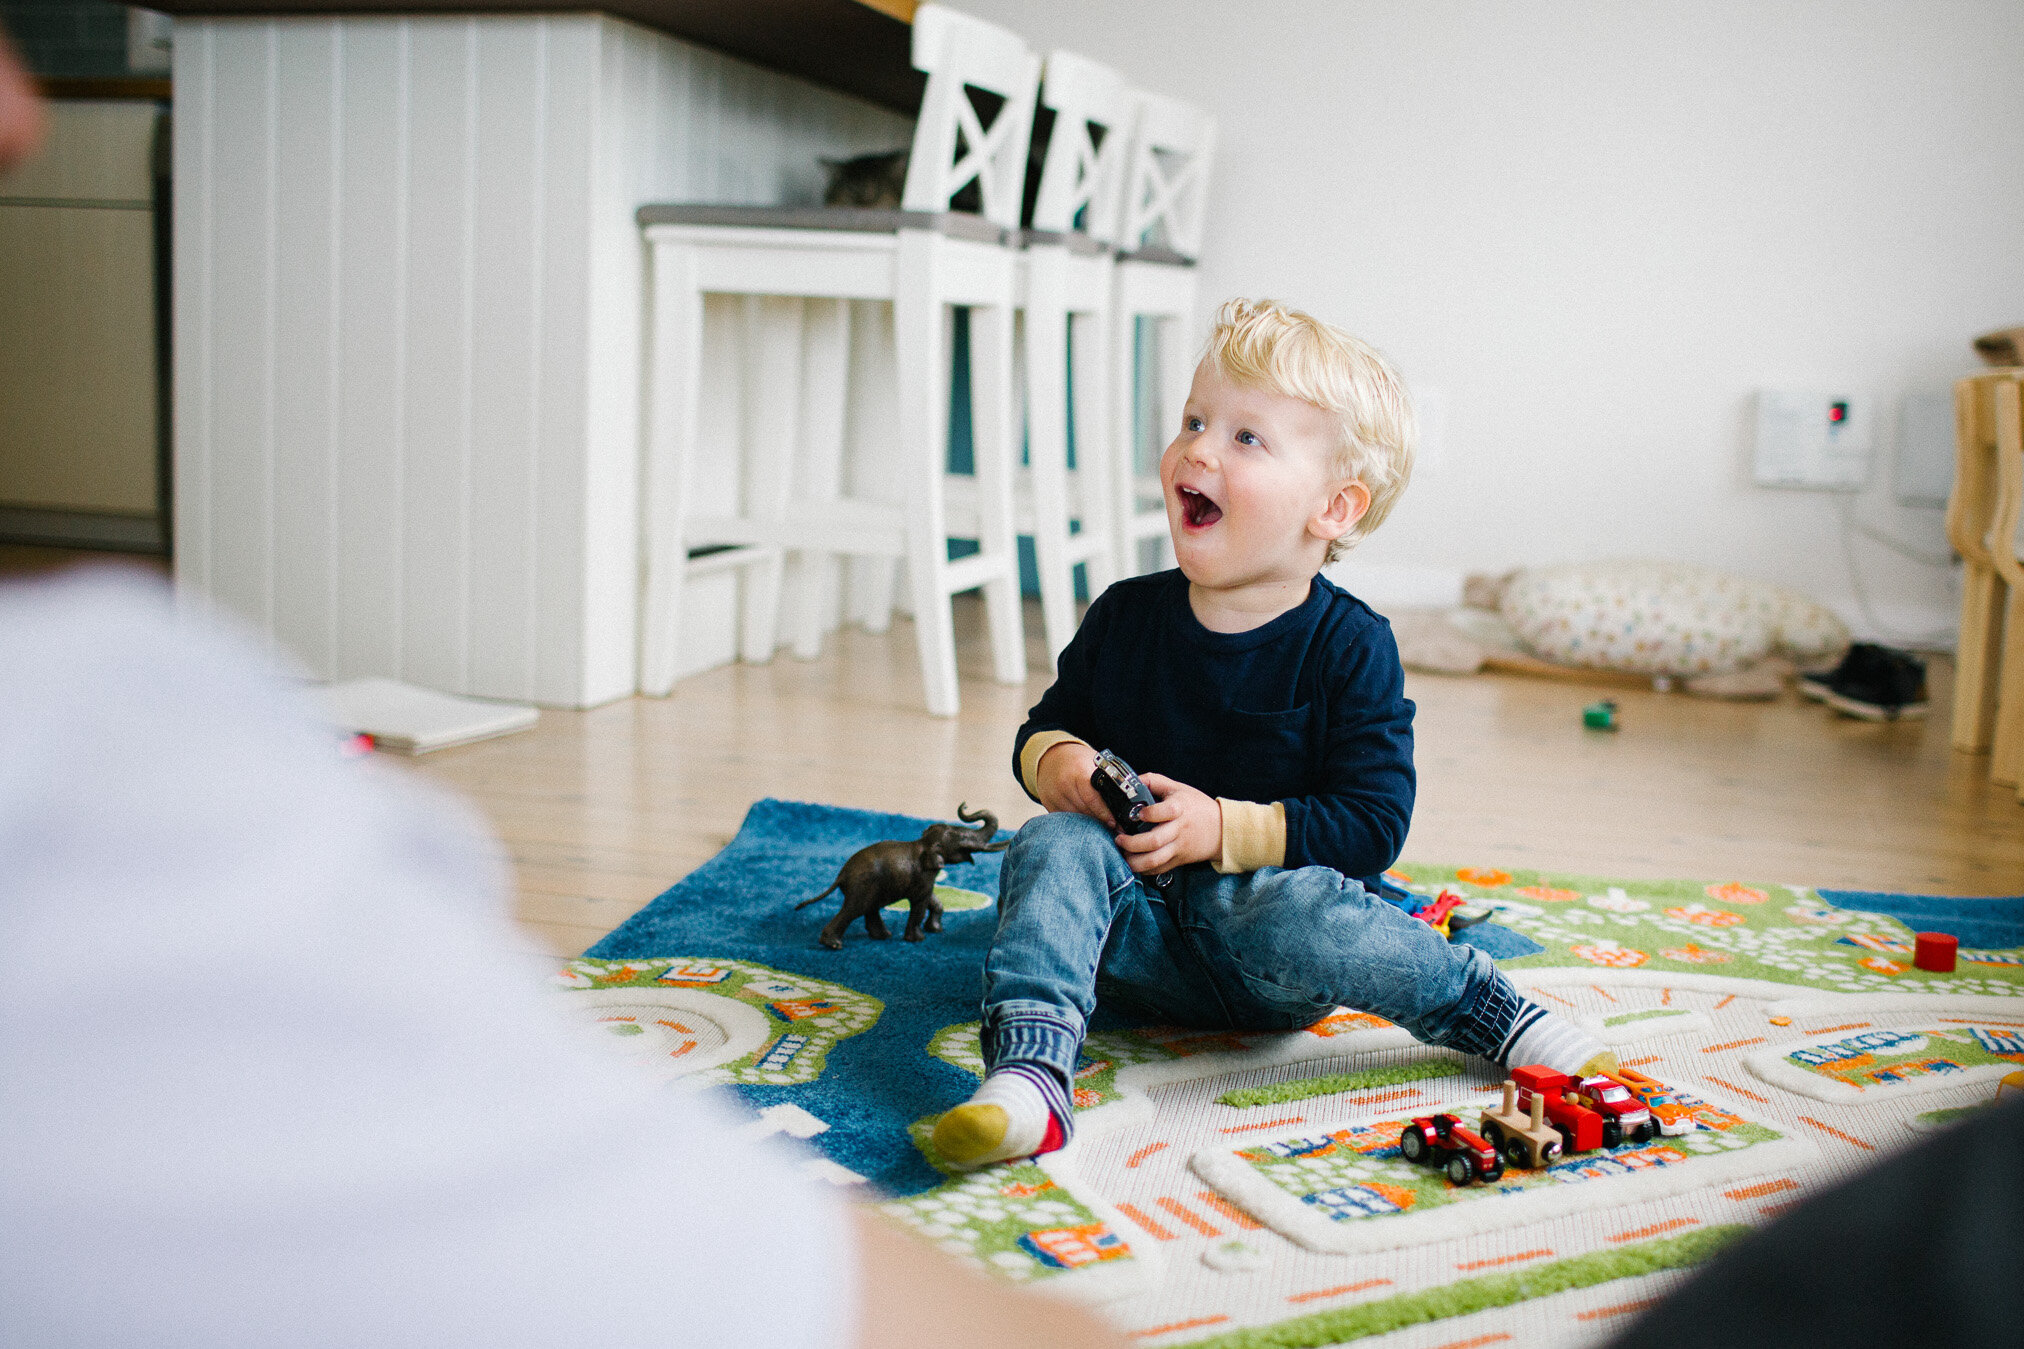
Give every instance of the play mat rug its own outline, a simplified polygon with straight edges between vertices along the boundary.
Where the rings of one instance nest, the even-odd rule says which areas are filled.
[[[1097,1020],[1074,1089],[1079,1131],[1069,1149],[1032,1161],[946,1175],[926,1149],[928,1122],[967,1095],[978,1077],[977,976],[992,929],[1000,854],[983,855],[943,876],[946,930],[917,943],[872,940],[855,924],[838,952],[815,941],[837,900],[796,911],[865,842],[918,836],[923,819],[768,800],[755,805],[731,845],[558,974],[573,1011],[605,1045],[676,1084],[732,1083],[767,1131],[805,1140],[809,1169],[870,1199],[945,1249],[1013,1280],[1088,1300],[1142,1344],[1239,1346],[1573,1344],[1603,1339],[1739,1232],[1993,1096],[1999,1078],[2024,1066],[2024,901],[1951,901],[1738,882],[1643,882],[1401,863],[1392,878],[1418,897],[1452,888],[1495,909],[1494,924],[1469,932],[1525,989],[1612,1044],[1625,1064],[1678,1090],[1677,1133],[1563,1157],[1543,1171],[1508,1168],[1497,1183],[1460,1186],[1400,1155],[1400,1132],[1415,1117],[1448,1110],[1473,1127],[1501,1098],[1494,1069],[1414,1042],[1386,1021],[1345,1010],[1299,1033],[1223,1034]],[[1912,930],[1884,909],[1962,938],[1956,973],[1930,974],[1912,967]],[[1831,1282],[1794,1295],[1833,1297]]]

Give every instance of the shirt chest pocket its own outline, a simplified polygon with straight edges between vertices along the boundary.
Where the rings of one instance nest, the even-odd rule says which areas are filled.
[[[1239,800],[1268,802],[1310,792],[1310,766],[1315,747],[1312,735],[1312,704],[1284,711],[1262,713],[1228,709],[1218,714],[1224,771],[1212,794]]]

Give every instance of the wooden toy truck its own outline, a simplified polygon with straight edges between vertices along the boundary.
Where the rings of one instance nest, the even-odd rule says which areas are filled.
[[[1504,1155],[1507,1165],[1520,1168],[1543,1169],[1561,1155],[1563,1144],[1559,1129],[1543,1120],[1548,1098],[1537,1091],[1531,1094],[1529,1115],[1516,1106],[1517,1085],[1508,1078],[1504,1083],[1502,1107],[1485,1110],[1481,1119],[1481,1134]]]

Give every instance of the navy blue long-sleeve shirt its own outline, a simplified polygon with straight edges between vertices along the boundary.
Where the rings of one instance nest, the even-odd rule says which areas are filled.
[[[1158,772],[1216,797],[1285,805],[1285,867],[1327,864],[1373,887],[1404,846],[1415,792],[1411,724],[1415,706],[1403,695],[1403,672],[1388,622],[1360,601],[1318,574],[1304,603],[1255,629],[1238,633],[1211,632],[1191,612],[1186,576],[1178,569],[1116,582],[1095,601],[1058,663],[1057,679],[1031,711],[1012,748],[1015,778],[1026,741],[1037,732],[1061,730],[1120,756],[1139,773]]]

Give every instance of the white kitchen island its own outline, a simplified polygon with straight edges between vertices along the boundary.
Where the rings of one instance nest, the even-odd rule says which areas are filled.
[[[587,707],[635,689],[642,244],[633,213],[650,200],[787,205],[820,197],[819,159],[906,146],[912,123],[900,113],[606,14],[408,15],[180,15],[176,24],[174,80],[174,555],[179,592],[238,614],[318,677],[386,676],[453,693]]]

